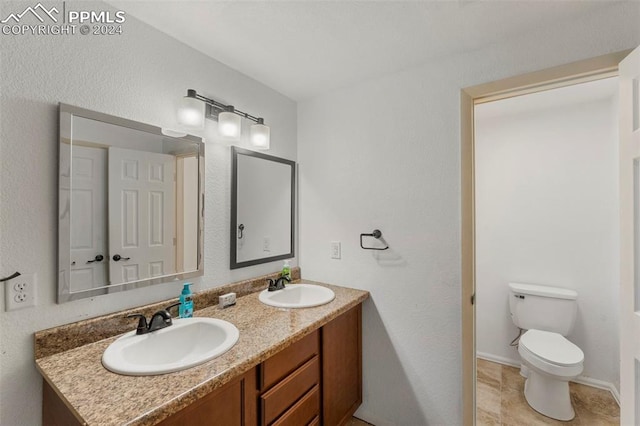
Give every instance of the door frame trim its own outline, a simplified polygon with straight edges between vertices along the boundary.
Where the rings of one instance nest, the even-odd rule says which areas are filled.
[[[475,304],[473,300],[475,296],[475,179],[474,105],[478,104],[558,88],[618,75],[618,63],[634,49],[629,49],[588,59],[461,89],[460,94],[461,203],[461,299],[462,371],[463,425],[468,426],[475,425],[476,400],[475,396],[476,370],[476,343]]]

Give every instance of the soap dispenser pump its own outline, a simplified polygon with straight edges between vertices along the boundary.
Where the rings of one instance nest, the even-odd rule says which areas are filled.
[[[180,296],[179,301],[180,299],[179,314],[180,318],[191,318],[193,315],[193,306],[192,293],[189,286],[193,283],[185,283]]]

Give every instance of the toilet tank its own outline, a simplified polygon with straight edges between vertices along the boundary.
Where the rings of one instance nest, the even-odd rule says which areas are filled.
[[[517,327],[524,329],[534,329],[553,332],[566,336],[571,333],[577,316],[577,292],[570,289],[531,284],[509,283],[509,307],[512,320]]]

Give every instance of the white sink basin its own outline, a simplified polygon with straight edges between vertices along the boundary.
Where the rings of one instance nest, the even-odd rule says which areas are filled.
[[[102,364],[109,370],[116,373],[127,375],[155,375],[184,370],[212,359],[224,353],[234,346],[239,337],[239,331],[234,325],[224,320],[209,318],[188,318],[173,320],[173,325],[147,334],[137,335],[135,330],[125,334],[108,346],[102,357]]]
[[[263,303],[271,306],[285,308],[304,308],[322,305],[330,302],[335,298],[335,294],[331,289],[313,284],[299,283],[301,284],[289,284],[282,290],[272,291],[264,290],[259,295],[259,300]]]

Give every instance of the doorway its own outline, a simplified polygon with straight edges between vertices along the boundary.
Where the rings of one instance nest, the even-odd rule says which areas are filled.
[[[596,80],[617,75],[618,65],[622,59],[628,55],[631,51],[624,51],[507,79],[499,81],[466,88],[461,91],[461,211],[462,305],[462,328],[463,420],[465,425],[473,425],[476,421],[476,395],[475,391],[476,371],[476,308],[475,304],[476,264],[475,178],[474,159],[475,152],[474,137],[474,105],[483,103],[546,90],[556,87],[563,87],[583,82]]]
[[[476,353],[478,373],[476,383],[477,403],[476,424],[532,424],[552,421],[531,408],[523,396],[524,380],[520,373],[520,357],[517,347],[521,331],[509,315],[510,299],[508,283],[522,283],[565,288],[577,292],[575,326],[563,335],[584,353],[583,372],[569,385],[577,422],[619,425],[619,269],[618,130],[618,77],[610,77],[475,105],[474,109],[476,260]],[[559,316],[553,319],[534,316],[528,320],[540,324],[529,328],[559,332],[565,325]]]

